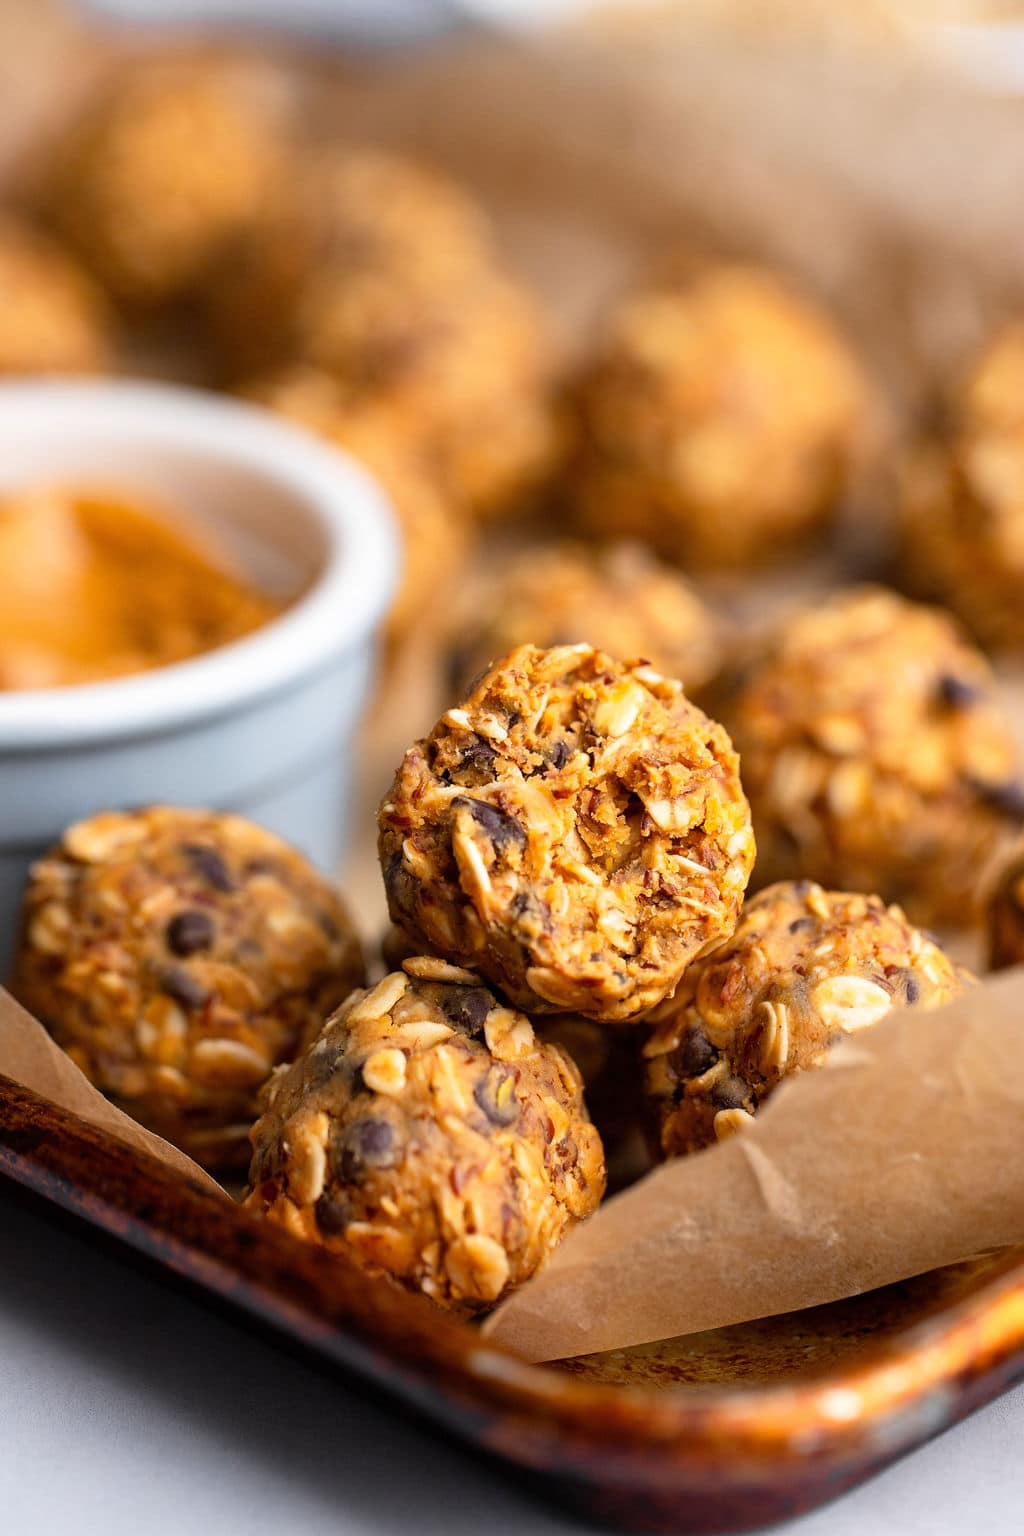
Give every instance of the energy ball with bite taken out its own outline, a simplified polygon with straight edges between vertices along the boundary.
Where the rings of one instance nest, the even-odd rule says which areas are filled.
[[[667,676],[680,679],[692,697],[717,673],[721,654],[721,625],[677,570],[661,564],[644,546],[625,542],[598,548],[562,541],[556,544],[536,543],[486,567],[481,580],[468,586],[465,603],[457,606],[452,632],[451,674],[455,688],[461,692],[495,659],[528,642],[544,647],[587,641],[617,657],[642,657]]]
[[[12,988],[92,1082],[126,1112],[213,1170],[245,1169],[248,1159],[248,1133],[258,1112],[257,1093],[275,1065],[292,1059],[338,1003],[365,979],[362,957],[353,926],[335,889],[294,848],[238,816],[154,806],[137,812],[101,814],[69,828],[57,848],[34,866],[27,892]]]
[[[747,1127],[763,1102],[786,1076],[823,1065],[831,1047],[847,1036],[875,1025],[896,1007],[934,1008],[949,1002],[974,980],[928,937],[910,924],[898,907],[886,907],[878,897],[828,892],[810,881],[773,885],[748,901],[732,939],[687,971],[676,996],[655,1013],[647,1047],[646,1087],[663,1157],[696,1151]]]
[[[575,1012],[611,1025],[638,1019],[674,990],[688,964],[732,932],[755,856],[749,809],[740,784],[737,757],[724,730],[687,699],[680,685],[645,665],[622,663],[582,643],[545,651],[526,644],[492,667],[460,706],[447,711],[428,738],[410,747],[379,813],[379,850],[392,920],[426,948],[478,969],[520,1007],[539,1012]]]
[[[70,255],[30,226],[5,215],[0,220],[0,293],[4,300],[0,316],[0,375],[43,374],[94,374],[107,370],[112,358],[111,318],[104,296]]]
[[[1022,809],[1016,749],[986,660],[962,635],[951,616],[874,587],[839,592],[823,603],[784,620],[740,677],[722,711],[742,758],[744,786],[750,798],[758,844],[757,883],[804,876],[846,889],[872,890],[905,906],[913,921],[962,924],[975,917],[984,869]]]
[[[857,363],[826,315],[770,272],[744,265],[709,266],[687,280],[656,286],[627,297],[610,319],[606,340],[576,389],[577,447],[576,503],[581,528],[600,537],[641,536],[686,567],[744,567],[777,559],[821,529],[845,491],[862,436],[865,390]]]
[[[253,62],[156,55],[137,61],[102,88],[73,123],[58,150],[42,193],[48,218],[117,301],[134,309],[150,309],[196,297],[209,284],[229,245],[260,216],[267,200],[278,196],[287,159],[282,80],[272,71]]]
[[[274,1076],[265,1090],[265,1112],[252,1131],[253,1156],[247,1205],[297,1234],[422,1292],[444,1307],[468,1313],[491,1305],[538,1270],[568,1231],[597,1208],[605,1188],[601,1140],[586,1116],[578,1071],[562,1050],[538,1042],[529,1020],[507,1006],[474,975],[433,956],[411,958],[371,990],[356,993],[343,1005],[303,1057]]]
[[[901,577],[916,591],[946,603],[987,647],[1024,648],[1024,606],[1020,598],[1024,573],[1024,322],[1005,325],[989,342],[951,400],[943,403],[942,424],[919,442],[907,458],[902,479],[902,528]]]

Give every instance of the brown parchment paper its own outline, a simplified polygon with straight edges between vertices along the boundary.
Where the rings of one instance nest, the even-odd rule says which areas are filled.
[[[1024,1243],[1024,974],[1024,967],[988,982],[942,1011],[894,1014],[875,1030],[840,1045],[826,1069],[785,1083],[748,1132],[695,1156],[666,1164],[606,1205],[566,1241],[540,1276],[506,1302],[483,1326],[489,1337],[536,1361],[619,1348],[834,1301],[1004,1246]]]
[[[1002,1247],[1024,1243],[1024,1072],[1024,967],[984,983],[945,1010],[901,1013],[835,1051],[826,1070],[784,1083],[749,1131],[702,1154],[666,1164],[608,1203],[562,1245],[546,1269],[483,1324],[486,1335],[533,1361],[549,1360],[640,1344],[838,1300]],[[220,1189],[196,1164],[107,1102],[24,1009],[0,990],[0,1063],[3,1073],[128,1144],[216,1190]]]

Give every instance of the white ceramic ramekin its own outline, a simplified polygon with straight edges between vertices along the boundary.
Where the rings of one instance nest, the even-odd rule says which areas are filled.
[[[280,833],[330,870],[344,849],[354,735],[374,669],[377,630],[395,584],[398,538],[386,498],[358,465],[262,410],[192,390],[135,382],[31,382],[0,385],[0,496],[29,485],[64,484],[114,492],[182,510],[214,530],[252,577],[267,590],[293,600],[280,617],[250,636],[195,659],[130,678],[75,688],[0,694],[0,967],[6,970],[26,867],[73,820],[100,810],[160,802],[234,810]]]

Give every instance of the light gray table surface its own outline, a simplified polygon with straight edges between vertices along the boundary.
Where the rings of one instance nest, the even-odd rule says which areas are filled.
[[[520,1489],[463,1453],[264,1341],[21,1206],[0,1190],[0,1531],[29,1536],[397,1536],[569,1536],[584,1529],[533,1501]],[[1018,1389],[837,1503],[782,1530],[795,1536],[1014,1536],[1024,1530],[1024,1388]]]

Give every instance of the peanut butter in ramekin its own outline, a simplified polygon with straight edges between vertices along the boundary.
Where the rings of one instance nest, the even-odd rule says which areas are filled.
[[[0,690],[20,690],[85,684],[149,670],[193,657],[250,633],[273,617],[279,605],[239,578],[205,534],[188,523],[87,491],[48,489],[22,492],[0,503]]]

